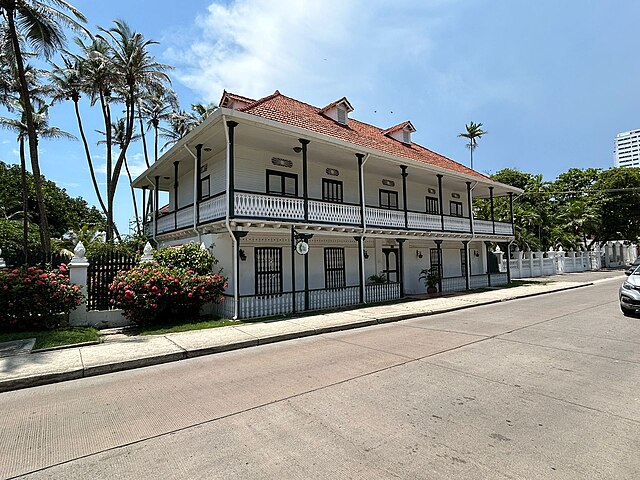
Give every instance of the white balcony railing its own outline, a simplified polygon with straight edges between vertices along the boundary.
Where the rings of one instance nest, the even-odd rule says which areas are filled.
[[[408,212],[408,228],[412,229],[423,230],[441,230],[441,217],[438,215],[424,213],[412,212]]]
[[[176,225],[177,229],[180,229],[192,226],[194,218],[193,217],[194,209],[193,211],[193,206],[190,206],[177,211],[176,218]]]
[[[345,224],[354,225],[359,225],[361,217],[360,206],[356,205],[336,203],[327,202],[323,201],[309,200],[308,205],[309,212],[308,213],[310,221],[315,221],[325,223]]]
[[[371,225],[372,226],[389,227],[404,228],[405,224],[404,211],[385,209],[371,207],[365,207],[366,222],[367,226]]]
[[[159,217],[156,219],[157,225],[157,233],[161,233],[173,230],[175,229],[175,222],[173,212]]]
[[[206,200],[199,204],[199,221],[202,223],[213,220],[224,218],[226,214],[226,207],[227,197],[225,193]]]
[[[304,217],[304,200],[300,198],[296,198],[281,196],[272,196],[260,194],[240,192],[235,192],[235,207],[234,212],[237,216],[257,218],[270,218],[288,220],[302,220]]]
[[[500,222],[495,222],[495,233],[501,235],[513,235],[513,228],[511,224],[510,223]]]
[[[470,232],[470,224],[468,218],[460,217],[444,216],[444,228],[446,231],[465,232]]]
[[[474,220],[474,229],[475,233],[493,233],[493,226],[491,221],[481,220]]]

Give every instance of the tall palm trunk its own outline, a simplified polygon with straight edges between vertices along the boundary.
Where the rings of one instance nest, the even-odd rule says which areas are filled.
[[[51,247],[49,227],[42,189],[42,179],[39,165],[37,132],[34,124],[32,107],[28,83],[26,78],[25,71],[20,44],[14,21],[14,10],[8,9],[6,17],[8,22],[10,35],[14,51],[20,86],[20,95],[23,106],[27,128],[29,151],[38,207],[40,228],[40,237],[42,249],[46,260],[48,260],[50,256]]]
[[[136,233],[139,235],[141,232],[140,222],[135,192],[133,185],[133,180],[129,169],[127,160],[125,155],[124,164],[126,172],[128,176],[133,203],[135,219],[136,219]]]
[[[96,195],[100,205],[103,211],[103,213],[107,214],[107,210],[101,195],[100,190],[98,185],[92,160],[91,156],[90,151],[84,130],[78,104],[78,98],[73,99],[75,109],[76,117],[87,160],[91,178]]]
[[[21,174],[22,196],[23,220],[23,245],[24,261],[25,265],[28,264],[28,226],[29,228],[28,219],[28,194],[26,176],[26,164],[25,151],[24,138],[22,135],[19,140],[19,149],[21,165]]]

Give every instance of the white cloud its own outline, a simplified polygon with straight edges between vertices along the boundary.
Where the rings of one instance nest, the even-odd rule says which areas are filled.
[[[196,19],[197,31],[195,39],[182,37],[166,52],[169,60],[177,66],[176,74],[179,80],[198,92],[208,101],[217,101],[224,89],[255,98],[270,94],[275,90],[313,102],[328,102],[355,92],[375,92],[401,69],[416,67],[415,60],[425,61],[432,46],[428,29],[437,27],[441,19],[436,15],[425,15],[442,5],[443,0],[424,2],[397,1],[391,4],[387,1],[357,0],[346,2],[342,0],[324,0],[320,2],[302,2],[298,0],[236,0],[229,3],[212,3],[205,14]],[[392,85],[388,88],[401,89],[402,85]]]
[[[134,179],[147,169],[143,153],[139,152],[133,154],[127,155],[127,164],[128,164],[132,179]],[[98,174],[106,176],[106,162],[101,162],[94,166],[96,174]],[[123,164],[120,174],[120,178],[124,177],[128,183],[127,173]],[[115,165],[117,158],[118,152],[116,149],[113,153],[113,164]],[[94,160],[99,158],[101,155],[95,155]]]

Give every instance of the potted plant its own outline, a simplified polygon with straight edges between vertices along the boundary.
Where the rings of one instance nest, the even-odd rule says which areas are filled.
[[[387,279],[386,275],[383,273],[379,275],[373,275],[369,276],[367,280],[368,280],[369,284],[383,284],[387,283]]]
[[[437,269],[431,268],[427,269],[420,270],[419,280],[422,280],[427,288],[427,293],[432,294],[437,293],[438,289],[437,288],[440,280],[440,276]]]

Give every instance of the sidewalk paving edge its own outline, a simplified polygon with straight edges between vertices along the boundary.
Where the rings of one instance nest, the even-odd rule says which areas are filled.
[[[439,309],[433,309],[422,312],[406,313],[380,318],[374,318],[330,326],[277,334],[250,340],[243,340],[226,344],[188,350],[181,347],[183,352],[174,352],[148,357],[87,367],[66,372],[50,373],[0,381],[0,393],[15,390],[55,383],[150,366],[250,347],[328,333],[385,324],[425,316],[429,316],[476,307],[571,290],[594,285],[593,281],[546,291],[537,292],[499,299],[494,299]]]

